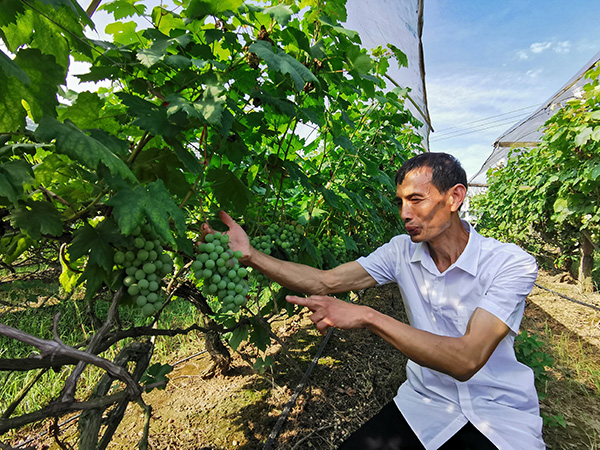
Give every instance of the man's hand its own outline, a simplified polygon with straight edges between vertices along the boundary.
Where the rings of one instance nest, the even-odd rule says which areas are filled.
[[[229,235],[229,248],[235,252],[239,250],[242,254],[242,258],[239,258],[240,262],[245,263],[249,257],[251,252],[251,246],[249,242],[249,239],[245,231],[225,212],[221,211],[219,214],[221,221],[228,227],[228,231],[223,234]],[[204,237],[208,234],[214,233],[214,231],[207,222],[201,225],[201,241],[204,241]]]
[[[364,320],[368,307],[349,303],[333,297],[314,295],[309,297],[287,296],[286,300],[291,303],[306,307],[314,313],[309,317],[323,336],[329,327],[333,327],[343,329],[350,329],[361,328],[365,326]]]

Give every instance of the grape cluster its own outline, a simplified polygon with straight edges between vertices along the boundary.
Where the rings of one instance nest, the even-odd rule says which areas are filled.
[[[290,224],[273,224],[269,225],[262,236],[256,236],[250,239],[251,245],[261,251],[267,254],[271,254],[276,246],[282,249],[292,258],[300,244],[300,239],[303,233],[302,226],[293,222]]]
[[[137,305],[142,309],[142,313],[147,317],[154,315],[163,305],[161,298],[161,283],[164,277],[173,271],[173,262],[171,256],[164,251],[160,240],[156,238],[150,227],[145,226],[136,228],[132,233],[133,241],[129,247],[117,250],[114,256],[114,263],[119,267],[124,269],[126,275],[123,281],[129,295],[133,297]]]
[[[205,296],[216,296],[221,302],[221,312],[238,312],[241,306],[246,303],[246,297],[249,289],[245,278],[248,272],[245,268],[240,266],[239,259],[242,255],[240,251],[233,252],[228,246],[229,236],[218,232],[204,236],[205,242],[198,245],[198,252],[191,268],[197,280],[204,280],[203,292]]]

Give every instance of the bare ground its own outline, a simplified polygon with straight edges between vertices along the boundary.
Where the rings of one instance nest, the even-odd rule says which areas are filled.
[[[206,380],[200,375],[210,362],[204,354],[175,367],[166,390],[153,391],[145,396],[145,401],[153,407],[150,436],[150,448],[157,449],[227,450],[232,449],[335,449],[346,436],[357,428],[392,398],[397,388],[404,380],[404,356],[367,330],[333,331],[303,389],[298,389],[302,377],[323,342],[305,313],[274,323],[274,330],[282,339],[288,350],[276,344],[268,350],[275,360],[274,366],[262,372],[255,371],[248,362],[258,354],[251,345],[243,346],[234,356],[232,368],[227,375]],[[566,426],[546,426],[543,432],[549,449],[600,449],[600,357],[597,352],[600,341],[600,311],[574,303],[546,290],[536,287],[528,299],[523,326],[528,332],[550,335],[557,346],[544,349],[555,354],[555,362],[549,373],[549,381],[542,388],[547,395],[541,402],[542,413],[552,417],[563,416]],[[109,449],[134,449],[142,433],[143,414],[139,406],[131,405]],[[368,289],[360,301],[405,321],[400,297],[395,286]],[[541,273],[537,283],[575,299],[600,307],[600,294],[580,295],[571,279]],[[75,443],[76,427],[73,422],[62,430],[60,438],[65,442]],[[280,430],[273,430],[294,393],[298,396]],[[60,448],[53,440],[42,437],[35,440],[37,448]],[[42,430],[38,429],[28,432],[33,436]]]

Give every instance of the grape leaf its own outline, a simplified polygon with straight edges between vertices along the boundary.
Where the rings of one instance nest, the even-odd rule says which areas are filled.
[[[63,230],[61,218],[59,213],[51,203],[40,201],[29,200],[11,213],[10,217],[12,225],[25,231],[35,240],[39,240],[44,235],[58,236],[62,234]]]
[[[243,182],[232,172],[226,168],[210,168],[206,176],[207,181],[212,183],[212,189],[214,194],[221,205],[225,209],[229,209],[229,207],[233,207],[235,211],[241,214],[245,211],[251,199],[251,193]]]
[[[268,14],[278,23],[282,26],[286,26],[290,20],[293,13],[291,9],[288,5],[279,4],[274,6],[268,7],[264,9],[264,12]]]
[[[137,186],[133,189],[123,188],[105,203],[114,207],[114,214],[122,234],[128,235],[146,219],[153,227],[158,236],[171,244],[175,243],[171,230],[170,222],[172,218],[178,232],[183,233],[186,229],[184,212],[175,203],[161,180],[157,181],[146,186]]]
[[[269,69],[281,72],[283,74],[289,74],[294,82],[296,91],[300,92],[304,87],[306,82],[311,82],[319,84],[319,82],[315,75],[300,62],[282,50],[273,47],[269,42],[260,40],[250,45],[249,52],[255,53],[266,62]]]
[[[101,163],[108,168],[113,175],[119,175],[124,179],[134,181],[135,177],[126,164],[99,141],[87,135],[70,121],[65,122],[64,124],[55,119],[46,116],[41,122],[35,132],[36,138],[41,141],[48,142],[55,139],[56,151],[64,154],[88,168],[96,171]]]
[[[243,0],[191,0],[188,5],[187,9],[185,11],[185,16],[192,19],[200,19],[210,15],[218,16],[225,11],[236,11],[243,4]]]
[[[408,67],[408,60],[407,55],[398,48],[395,46],[391,44],[387,44],[388,49],[390,49],[393,53],[398,63],[399,68],[406,67]]]
[[[33,182],[33,172],[31,167],[27,162],[20,160],[12,160],[0,165],[0,197],[5,197],[16,206],[18,199],[23,195],[23,184],[29,182]]]
[[[114,249],[110,244],[114,239],[114,229],[101,226],[102,224],[95,228],[86,223],[73,233],[73,239],[68,249],[71,259],[75,261],[85,255],[89,255],[90,260],[105,270],[110,271],[113,266]]]
[[[247,326],[240,326],[234,329],[228,342],[231,347],[234,351],[239,347],[240,343],[247,339],[249,334]]]
[[[77,280],[78,284],[82,284],[87,281],[86,288],[85,299],[88,300],[92,298],[104,283],[108,286],[110,283],[110,273],[109,273],[93,261],[89,260],[82,274]]]
[[[22,84],[27,85],[31,82],[27,74],[11,59],[3,52],[0,49],[0,67],[7,77],[14,77],[22,83]]]

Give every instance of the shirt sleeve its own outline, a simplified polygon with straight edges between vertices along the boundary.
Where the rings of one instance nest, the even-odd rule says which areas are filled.
[[[396,281],[396,274],[397,262],[401,252],[401,248],[399,237],[394,237],[391,241],[381,246],[366,257],[361,257],[356,260],[373,278],[376,282],[380,285]]]
[[[501,320],[516,334],[518,333],[525,306],[525,301],[532,289],[537,276],[538,267],[533,257],[515,246],[513,247],[519,251],[513,251],[501,254],[502,260],[492,283],[485,293],[479,307],[493,314]]]

